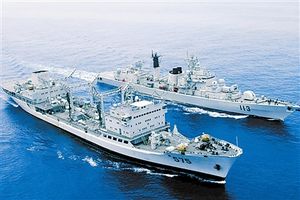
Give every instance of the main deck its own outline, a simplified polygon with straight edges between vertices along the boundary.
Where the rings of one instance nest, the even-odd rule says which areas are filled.
[[[150,151],[154,151],[162,153],[173,152],[171,153],[186,154],[190,154],[206,156],[213,156],[213,155],[233,157],[239,154],[240,153],[240,149],[236,147],[236,146],[222,140],[219,140],[215,138],[211,137],[209,141],[205,142],[198,138],[197,138],[190,140],[182,136],[183,135],[172,134],[172,137],[169,137],[170,141],[169,145],[163,145],[157,146],[155,150],[152,149],[150,144],[148,143],[141,143],[137,145],[135,145],[136,148],[145,150]],[[183,144],[187,145],[185,150],[184,151],[184,152],[179,150],[181,144]],[[175,148],[170,148],[170,147],[174,147]]]

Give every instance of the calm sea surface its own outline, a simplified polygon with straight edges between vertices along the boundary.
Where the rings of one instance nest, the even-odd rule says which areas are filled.
[[[185,66],[186,53],[198,56],[204,65],[231,84],[238,83],[242,90],[253,89],[255,93],[299,103],[300,80],[299,47],[299,12],[297,3],[229,3],[225,4],[203,3],[170,4],[154,3],[70,4],[4,3],[2,12],[2,50],[0,79],[5,80],[23,77],[38,69],[75,69],[97,72],[124,67],[142,59],[146,67],[151,65],[151,50],[158,51],[162,56],[162,71],[166,72],[173,66]],[[6,96],[0,92],[0,199],[184,199],[300,199],[300,187],[300,113],[294,113],[282,122],[240,117],[169,103],[168,108],[167,119],[172,125],[176,124],[179,130],[190,138],[205,132],[234,143],[237,135],[244,154],[237,161],[230,172],[225,186],[211,186],[165,174],[133,164],[88,146],[65,132],[33,117],[5,101]]]

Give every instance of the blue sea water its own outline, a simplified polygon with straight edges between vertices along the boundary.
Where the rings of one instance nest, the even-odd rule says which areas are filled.
[[[202,64],[230,83],[238,83],[242,90],[253,89],[255,93],[299,103],[300,80],[299,45],[299,3],[219,3],[212,3],[53,3],[3,3],[1,42],[2,51],[0,81],[27,76],[32,70],[49,68],[62,69],[75,69],[97,72],[124,67],[142,59],[147,67],[151,65],[151,50],[158,51],[162,56],[162,71],[167,72],[172,66],[184,66],[187,52],[199,57]],[[244,153],[231,169],[225,186],[208,185],[174,176],[136,165],[85,144],[67,133],[29,115],[6,101],[5,95],[1,93],[0,108],[0,199],[171,199],[300,199],[300,160],[299,156],[300,138],[300,113],[293,113],[283,122],[254,118],[235,117],[217,112],[210,112],[197,108],[168,103],[167,121],[177,125],[179,131],[190,137],[206,132],[234,143],[237,136]]]

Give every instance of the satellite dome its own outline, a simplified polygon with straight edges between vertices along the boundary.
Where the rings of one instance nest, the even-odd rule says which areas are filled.
[[[243,98],[246,100],[251,100],[251,101],[255,99],[256,97],[255,93],[252,91],[245,91],[243,94]]]

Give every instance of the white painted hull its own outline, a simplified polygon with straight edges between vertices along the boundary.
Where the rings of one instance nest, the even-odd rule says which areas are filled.
[[[27,112],[36,117],[51,124],[68,132],[76,136],[89,142],[116,153],[121,155],[135,159],[143,163],[158,165],[162,167],[167,170],[174,170],[187,173],[204,175],[212,178],[216,180],[225,180],[226,177],[231,167],[238,156],[234,157],[216,156],[210,156],[188,155],[184,155],[177,153],[160,153],[138,149],[131,144],[125,144],[105,138],[101,135],[96,135],[77,128],[70,125],[58,119],[54,116],[43,114],[35,111],[34,107],[20,100],[13,97],[14,101],[23,109]],[[187,159],[191,160],[191,164],[176,161],[173,157]],[[221,166],[220,170],[215,169],[216,164]]]
[[[288,105],[277,105],[257,104],[253,102],[234,102],[223,100],[205,98],[199,96],[187,95],[169,91],[162,90],[160,89],[147,87],[139,84],[131,83],[133,89],[141,93],[168,100],[176,102],[183,104],[187,104],[205,108],[223,111],[231,113],[236,113],[244,115],[255,116],[273,119],[279,120],[283,120],[294,111],[287,110]],[[99,74],[99,82],[100,82],[116,86],[119,86],[127,83],[125,82],[115,80],[112,72],[105,72]],[[245,109],[248,105],[249,110]]]

